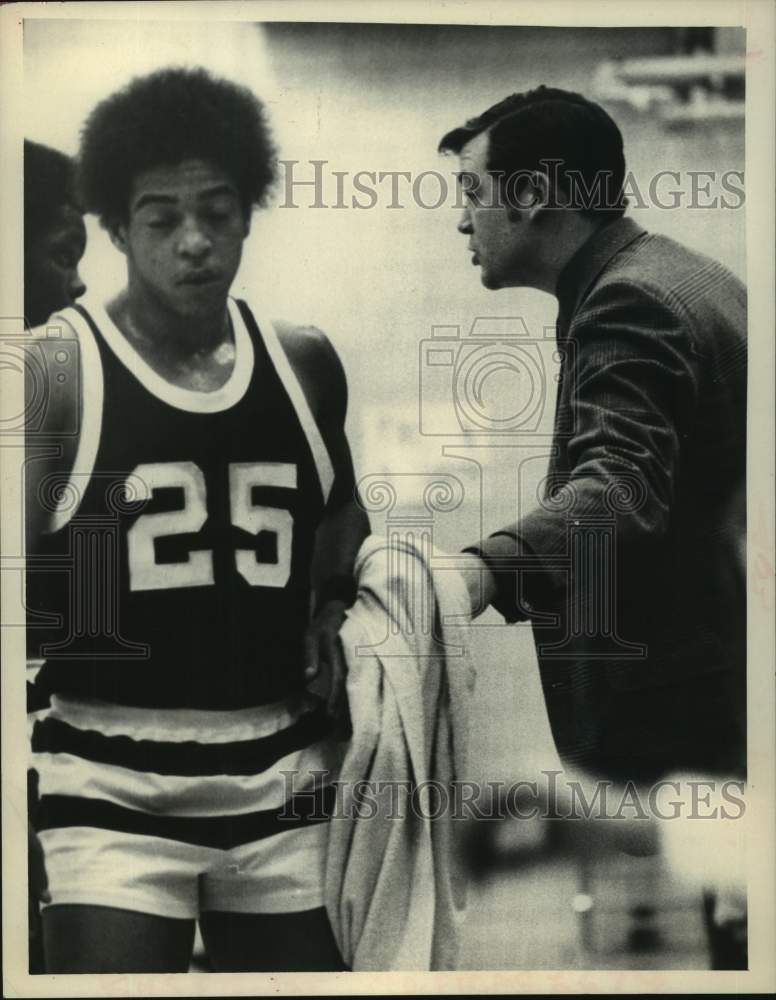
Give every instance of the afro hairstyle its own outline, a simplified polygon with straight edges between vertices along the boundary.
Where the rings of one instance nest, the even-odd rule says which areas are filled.
[[[139,77],[95,106],[83,127],[78,162],[78,187],[85,211],[96,213],[103,225],[127,218],[133,181],[140,172],[162,165],[174,166],[188,159],[199,159],[219,166],[234,180],[246,218],[254,207],[264,204],[275,175],[276,153],[262,103],[251,91],[227,80],[215,78],[203,69],[167,68]]]
[[[70,205],[80,211],[75,192],[75,163],[70,157],[56,149],[25,139],[24,144],[24,228],[26,244],[31,244],[53,226],[60,210],[65,204]]]

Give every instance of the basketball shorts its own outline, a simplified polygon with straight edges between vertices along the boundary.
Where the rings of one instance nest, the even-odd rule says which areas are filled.
[[[323,891],[329,817],[345,744],[331,740],[324,705],[311,696],[237,711],[161,710],[134,708],[53,695],[49,708],[37,714],[32,731],[30,765],[38,771],[40,797],[35,819],[44,853],[52,903],[108,906],[173,918],[197,918],[203,910],[272,914],[310,910],[324,905]]]

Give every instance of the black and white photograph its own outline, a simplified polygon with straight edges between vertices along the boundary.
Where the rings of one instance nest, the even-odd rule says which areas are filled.
[[[265,995],[270,993],[769,992],[774,989],[774,18],[772,3],[546,4],[18,3],[2,9],[3,268],[0,346],[2,490],[3,976],[6,996]]]

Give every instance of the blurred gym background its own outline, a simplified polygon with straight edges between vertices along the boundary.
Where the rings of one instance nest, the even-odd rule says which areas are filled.
[[[539,343],[555,319],[554,298],[529,290],[485,291],[456,226],[460,214],[451,177],[456,163],[435,153],[440,135],[510,93],[544,84],[578,90],[604,103],[623,131],[627,162],[644,200],[631,196],[631,213],[638,223],[712,254],[745,279],[744,199],[720,188],[722,173],[740,190],[744,161],[744,31],[730,28],[544,28],[312,23],[251,24],[33,20],[25,22],[26,136],[75,154],[81,123],[93,104],[133,76],[169,64],[202,65],[247,85],[265,99],[283,160],[294,161],[293,179],[313,180],[313,160],[323,161],[325,207],[315,207],[312,187],[295,187],[290,201],[282,177],[272,206],[255,217],[235,290],[277,316],[316,324],[327,332],[342,357],[350,387],[348,429],[358,476],[365,484],[387,479],[397,491],[393,508],[372,511],[373,531],[406,530],[407,518],[424,516],[437,546],[452,551],[515,518],[533,501],[544,470],[554,405],[553,356],[541,346],[538,381],[498,372],[483,386],[481,436],[463,435],[452,397],[455,371],[428,373],[422,344],[438,326],[449,340],[459,338],[457,364],[475,319],[487,338],[514,327]],[[572,854],[552,854],[523,869],[507,862],[510,849],[531,833],[511,822],[493,837],[494,866],[472,885],[462,966],[483,969],[708,968],[699,892],[667,873],[661,856],[634,858],[614,853],[584,862]],[[509,782],[532,777],[525,769],[555,763],[529,630],[504,624],[492,612],[471,629],[472,652],[480,671],[475,710],[474,779]],[[402,180],[396,208],[387,182],[376,184],[377,204],[363,211],[350,206],[358,171],[437,171],[449,181],[449,196],[435,209],[439,185],[430,177],[418,204]],[[124,279],[123,262],[92,219],[82,273],[90,292],[109,297]],[[531,434],[508,438],[488,435],[488,417],[516,393],[530,396]],[[423,489],[433,480],[446,482],[452,498],[443,511],[426,508]],[[650,181],[661,171],[677,171],[680,179],[663,178],[659,190],[663,204],[674,205],[673,190],[682,192],[677,208],[660,208],[649,197]],[[341,172],[345,207],[337,209],[336,171]]]

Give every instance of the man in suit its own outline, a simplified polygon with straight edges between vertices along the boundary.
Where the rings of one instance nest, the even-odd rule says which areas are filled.
[[[562,361],[549,470],[540,507],[467,549],[466,580],[479,611],[491,603],[510,622],[531,619],[551,728],[563,762],[602,777],[648,783],[677,770],[745,776],[746,607],[744,566],[746,397],[746,288],[725,267],[662,236],[650,234],[625,214],[623,144],[618,127],[603,109],[576,93],[542,87],[509,97],[443,137],[439,150],[458,154],[466,204],[458,229],[467,238],[485,288],[534,287],[558,297],[557,338]]]

